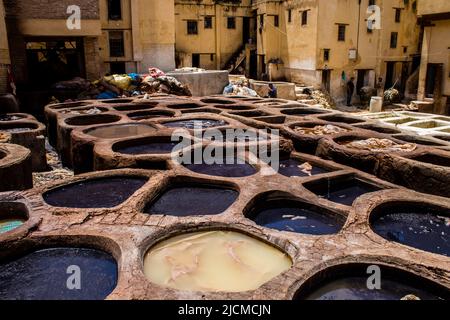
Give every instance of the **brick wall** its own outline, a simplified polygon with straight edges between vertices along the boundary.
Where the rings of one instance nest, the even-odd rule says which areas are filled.
[[[82,19],[99,19],[99,0],[3,0],[5,8],[6,14],[9,17],[15,17],[27,19],[67,19],[67,8],[71,5],[78,5],[81,9],[81,13]]]

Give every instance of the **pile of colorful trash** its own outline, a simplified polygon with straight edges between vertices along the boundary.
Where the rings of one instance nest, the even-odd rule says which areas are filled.
[[[229,85],[224,88],[223,94],[226,95],[244,96],[251,97],[259,97],[259,96],[256,91],[250,88],[250,84],[248,79],[246,77],[242,76],[237,76],[239,77],[230,77],[230,81]]]
[[[59,89],[79,90],[78,99],[113,99],[123,97],[158,94],[169,94],[181,96],[192,96],[188,86],[181,83],[173,77],[168,76],[162,71],[157,68],[151,67],[148,74],[136,74],[138,73],[105,75],[103,78],[93,82],[92,83],[82,78],[75,78],[69,81],[57,82],[52,88]]]

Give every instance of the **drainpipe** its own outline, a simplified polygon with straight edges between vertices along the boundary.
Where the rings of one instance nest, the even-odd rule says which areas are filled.
[[[219,40],[220,33],[219,28],[220,24],[219,21],[218,8],[218,4],[214,4],[215,14],[215,40],[216,60],[216,66],[217,70],[220,70],[221,68],[221,62],[220,43],[220,38]]]
[[[362,0],[357,0],[359,1],[358,18],[357,35],[357,44],[356,48],[357,58],[359,53],[359,48],[360,32],[361,14],[361,4]]]

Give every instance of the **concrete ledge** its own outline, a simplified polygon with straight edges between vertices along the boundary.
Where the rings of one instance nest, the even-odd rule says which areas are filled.
[[[193,96],[206,96],[218,94],[222,94],[224,89],[229,83],[229,77],[228,71],[214,70],[198,72],[184,71],[174,71],[166,74],[169,76],[172,76],[182,83],[188,85],[189,88]]]

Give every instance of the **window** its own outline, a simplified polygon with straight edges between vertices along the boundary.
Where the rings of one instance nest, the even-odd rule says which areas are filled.
[[[371,6],[375,5],[375,0],[369,0],[369,6]]]
[[[279,17],[280,16],[276,15],[274,17],[274,25],[275,27],[279,27]]]
[[[329,61],[330,57],[330,49],[324,49],[324,58],[323,56],[324,62],[325,62]]]
[[[122,15],[121,0],[108,0],[108,19],[111,20],[120,20],[122,19]]]
[[[288,22],[291,23],[292,21],[292,11],[290,8],[288,11]]]
[[[307,25],[308,21],[308,11],[304,11],[302,12],[301,25],[303,26]]]
[[[263,28],[264,26],[264,16],[262,13],[260,16],[260,28]]]
[[[401,9],[397,8],[395,10],[395,21],[396,23],[400,23],[401,19]]]
[[[198,22],[195,20],[188,20],[187,23],[187,31],[188,35],[197,35],[198,33]]]
[[[397,32],[392,32],[391,35],[390,44],[390,48],[394,48],[393,49],[397,48],[398,34]]]
[[[113,57],[123,57],[125,56],[124,47],[124,36],[122,31],[110,31],[109,34],[109,38],[110,56]]]
[[[204,21],[204,28],[207,29],[212,29],[212,17],[210,16],[205,16]]]
[[[227,20],[227,28],[230,29],[236,29],[236,21],[235,17],[228,17]]]
[[[346,25],[338,25],[338,41],[345,41],[346,37]]]

